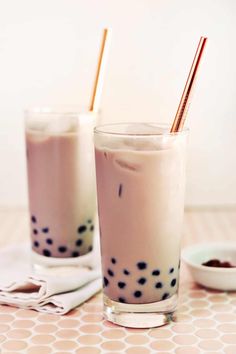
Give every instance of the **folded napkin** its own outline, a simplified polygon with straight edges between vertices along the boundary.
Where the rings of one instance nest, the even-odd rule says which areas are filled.
[[[81,256],[77,266],[69,266],[48,268],[47,272],[37,273],[32,270],[30,251],[30,244],[25,244],[8,246],[0,251],[0,303],[28,309],[34,309],[41,312],[56,314],[64,314],[73,308],[79,305],[88,299],[100,290],[102,286],[101,279],[101,272],[99,266],[98,249],[85,256]]]

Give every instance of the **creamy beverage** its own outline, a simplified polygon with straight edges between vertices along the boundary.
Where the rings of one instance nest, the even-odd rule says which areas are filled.
[[[104,292],[107,298],[116,302],[130,304],[147,304],[171,299],[177,292],[178,287],[180,260],[180,244],[182,229],[184,202],[185,164],[186,133],[176,134],[168,134],[168,128],[145,124],[131,125],[125,124],[118,125],[101,126],[101,133],[98,126],[95,134],[97,185],[102,261]]]
[[[92,135],[94,124],[94,115],[88,114],[69,113],[65,114],[35,112],[26,119],[26,138],[29,196],[29,200],[31,219],[31,228],[32,248],[37,253],[49,257],[78,257],[91,251],[93,246],[94,217],[96,209],[93,139]]]

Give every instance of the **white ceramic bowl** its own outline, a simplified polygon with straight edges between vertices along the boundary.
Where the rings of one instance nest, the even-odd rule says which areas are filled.
[[[194,245],[186,248],[182,250],[182,259],[187,265],[189,269],[194,280],[198,283],[206,287],[220,290],[229,291],[236,291],[236,268],[221,268],[205,266],[201,264],[212,259],[218,259],[221,261],[229,261],[231,264],[236,265],[236,243],[226,243],[207,243]]]

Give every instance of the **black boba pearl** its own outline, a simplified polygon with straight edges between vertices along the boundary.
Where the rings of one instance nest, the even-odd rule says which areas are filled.
[[[89,223],[92,223],[92,220],[90,219],[88,219],[87,222],[87,223],[91,224]]]
[[[63,246],[59,246],[61,247],[58,247],[58,251],[61,253],[65,253],[67,251],[67,247]]]
[[[31,217],[31,221],[34,223],[38,222],[37,221],[36,217],[33,215]]]
[[[78,233],[84,233],[87,229],[86,225],[81,225],[78,229]]]
[[[38,241],[34,241],[34,245],[35,247],[39,247],[39,242]]]
[[[137,266],[140,270],[143,270],[147,268],[147,264],[144,262],[139,262],[138,261]]]
[[[126,286],[126,283],[122,282],[118,282],[118,287],[122,289]]]
[[[174,272],[174,268],[172,268],[174,267],[170,268],[169,273],[173,273]]]
[[[164,293],[162,297],[162,300],[166,300],[169,296],[169,293]]]
[[[48,233],[49,232],[49,228],[47,227],[43,228],[42,229],[43,234],[44,233]]]
[[[90,227],[90,231],[93,231],[94,229],[94,225],[91,225]]]
[[[93,246],[89,246],[88,248],[88,252],[91,252],[93,250]]]
[[[107,270],[109,271],[107,271],[109,275],[113,277],[114,276],[114,272],[110,269]]]
[[[124,269],[123,272],[125,275],[129,275],[131,273],[126,269]]]
[[[45,249],[43,251],[43,255],[47,257],[50,257],[51,256],[51,252],[49,250]]]
[[[121,184],[119,184],[118,195],[120,198],[122,195],[123,185]]]
[[[156,283],[155,287],[158,288],[162,288],[162,286],[163,286],[161,282],[157,282],[159,283]]]
[[[37,229],[33,229],[33,232],[36,236],[38,234],[38,230]]]
[[[53,240],[49,238],[47,240],[46,238],[46,243],[50,245],[54,244],[53,243]]]
[[[144,285],[146,282],[147,281],[146,278],[142,277],[136,281],[138,282],[138,283],[142,285]]]
[[[109,285],[109,281],[105,276],[103,279],[104,286],[107,287]]]
[[[142,292],[138,290],[139,291],[135,291],[134,293],[134,297],[138,298],[142,296]]]
[[[176,279],[172,279],[171,284],[171,285],[173,288],[176,284]]]
[[[123,297],[119,297],[118,301],[122,303],[125,303],[126,302],[124,298]]]
[[[80,247],[82,245],[83,241],[82,239],[78,239],[76,242],[76,246]]]
[[[181,261],[179,259],[178,269],[180,269]]]
[[[155,270],[153,270],[152,275],[155,276],[159,276],[160,275],[160,271],[157,269]]]
[[[78,257],[80,255],[79,252],[75,251],[73,252],[72,253],[72,257]]]
[[[111,262],[114,264],[116,264],[116,259],[115,258],[111,258]]]

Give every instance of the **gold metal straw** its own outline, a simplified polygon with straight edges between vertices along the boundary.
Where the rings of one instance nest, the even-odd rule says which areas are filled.
[[[176,114],[174,121],[171,128],[170,132],[178,132],[182,130],[183,128],[186,117],[187,111],[189,104],[190,100],[190,96],[192,92],[193,86],[195,81],[198,68],[200,63],[207,39],[206,37],[201,37],[198,45],[192,65],[185,86]]]
[[[105,66],[107,58],[109,41],[111,34],[111,29],[104,29],[103,35],[100,52],[98,60],[98,64],[95,78],[94,85],[89,108],[90,111],[98,112],[99,108],[102,90],[103,83],[104,79]]]

